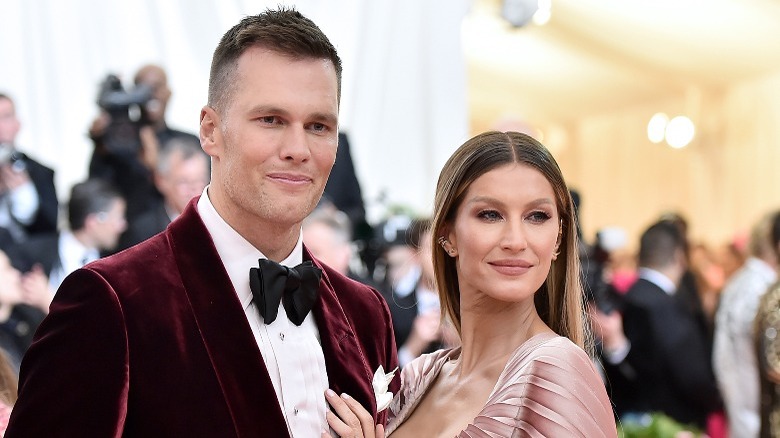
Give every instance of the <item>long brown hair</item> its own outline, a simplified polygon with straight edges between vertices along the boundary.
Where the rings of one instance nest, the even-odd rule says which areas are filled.
[[[471,184],[486,172],[506,164],[521,163],[540,171],[550,183],[554,191],[562,228],[560,253],[552,265],[545,282],[536,293],[534,299],[537,311],[544,322],[555,332],[570,339],[576,344],[590,352],[592,342],[586,326],[581,281],[576,220],[572,199],[557,162],[543,145],[528,135],[515,132],[486,132],[470,139],[457,149],[444,165],[438,180],[434,204],[434,217],[432,225],[432,253],[437,285],[443,310],[461,333],[460,295],[455,260],[447,255],[435,240],[445,235],[446,227],[453,223],[458,208]]]

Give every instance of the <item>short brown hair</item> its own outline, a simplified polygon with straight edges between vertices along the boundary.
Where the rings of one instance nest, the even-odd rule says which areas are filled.
[[[333,64],[337,75],[338,97],[340,102],[342,65],[335,48],[326,36],[313,21],[305,17],[293,8],[281,7],[275,10],[269,9],[258,15],[246,17],[224,34],[214,52],[210,73],[208,96],[208,105],[220,112],[225,109],[228,101],[235,91],[233,85],[238,59],[249,47],[261,47],[295,59],[329,59]]]

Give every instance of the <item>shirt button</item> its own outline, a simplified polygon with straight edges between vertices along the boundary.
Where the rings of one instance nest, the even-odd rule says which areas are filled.
[[[280,340],[283,341],[285,336],[284,333],[279,333]]]
[[[294,408],[294,415],[297,416],[299,411],[299,409],[298,408]]]

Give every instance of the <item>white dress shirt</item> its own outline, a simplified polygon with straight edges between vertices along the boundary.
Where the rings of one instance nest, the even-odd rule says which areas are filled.
[[[646,280],[656,285],[669,295],[675,295],[677,288],[675,282],[665,275],[660,272],[650,268],[644,267],[640,267],[638,270],[638,277]]]
[[[90,248],[84,245],[69,231],[62,231],[58,240],[58,250],[60,262],[59,266],[53,266],[49,277],[49,281],[52,291],[56,291],[66,276],[72,272],[88,263],[97,260],[100,256],[99,251],[95,248]]]
[[[258,260],[266,257],[223,220],[210,201],[207,186],[197,204],[198,211],[213,241],[241,303],[269,373],[276,395],[285,417],[289,432],[292,437],[318,437],[327,429],[325,391],[329,387],[323,351],[319,341],[319,334],[311,312],[299,327],[288,320],[284,307],[280,304],[278,315],[274,323],[266,325],[253,302],[249,281],[250,268],[258,266]],[[281,264],[290,267],[296,266],[302,262],[302,237],[298,241],[292,252]]]
[[[777,278],[777,274],[771,266],[759,259],[751,257],[745,263],[728,281],[723,289],[715,321],[713,356],[713,366],[718,384],[723,397],[729,421],[730,436],[745,438],[758,437],[760,428],[759,402],[760,398],[759,381],[753,332],[754,321],[761,298]]]

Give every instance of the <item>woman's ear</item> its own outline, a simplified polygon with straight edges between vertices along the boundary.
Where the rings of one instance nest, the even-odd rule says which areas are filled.
[[[451,232],[449,227],[446,226],[441,229],[441,236],[438,241],[448,255],[454,257],[458,255],[457,246],[457,238],[455,233]]]

